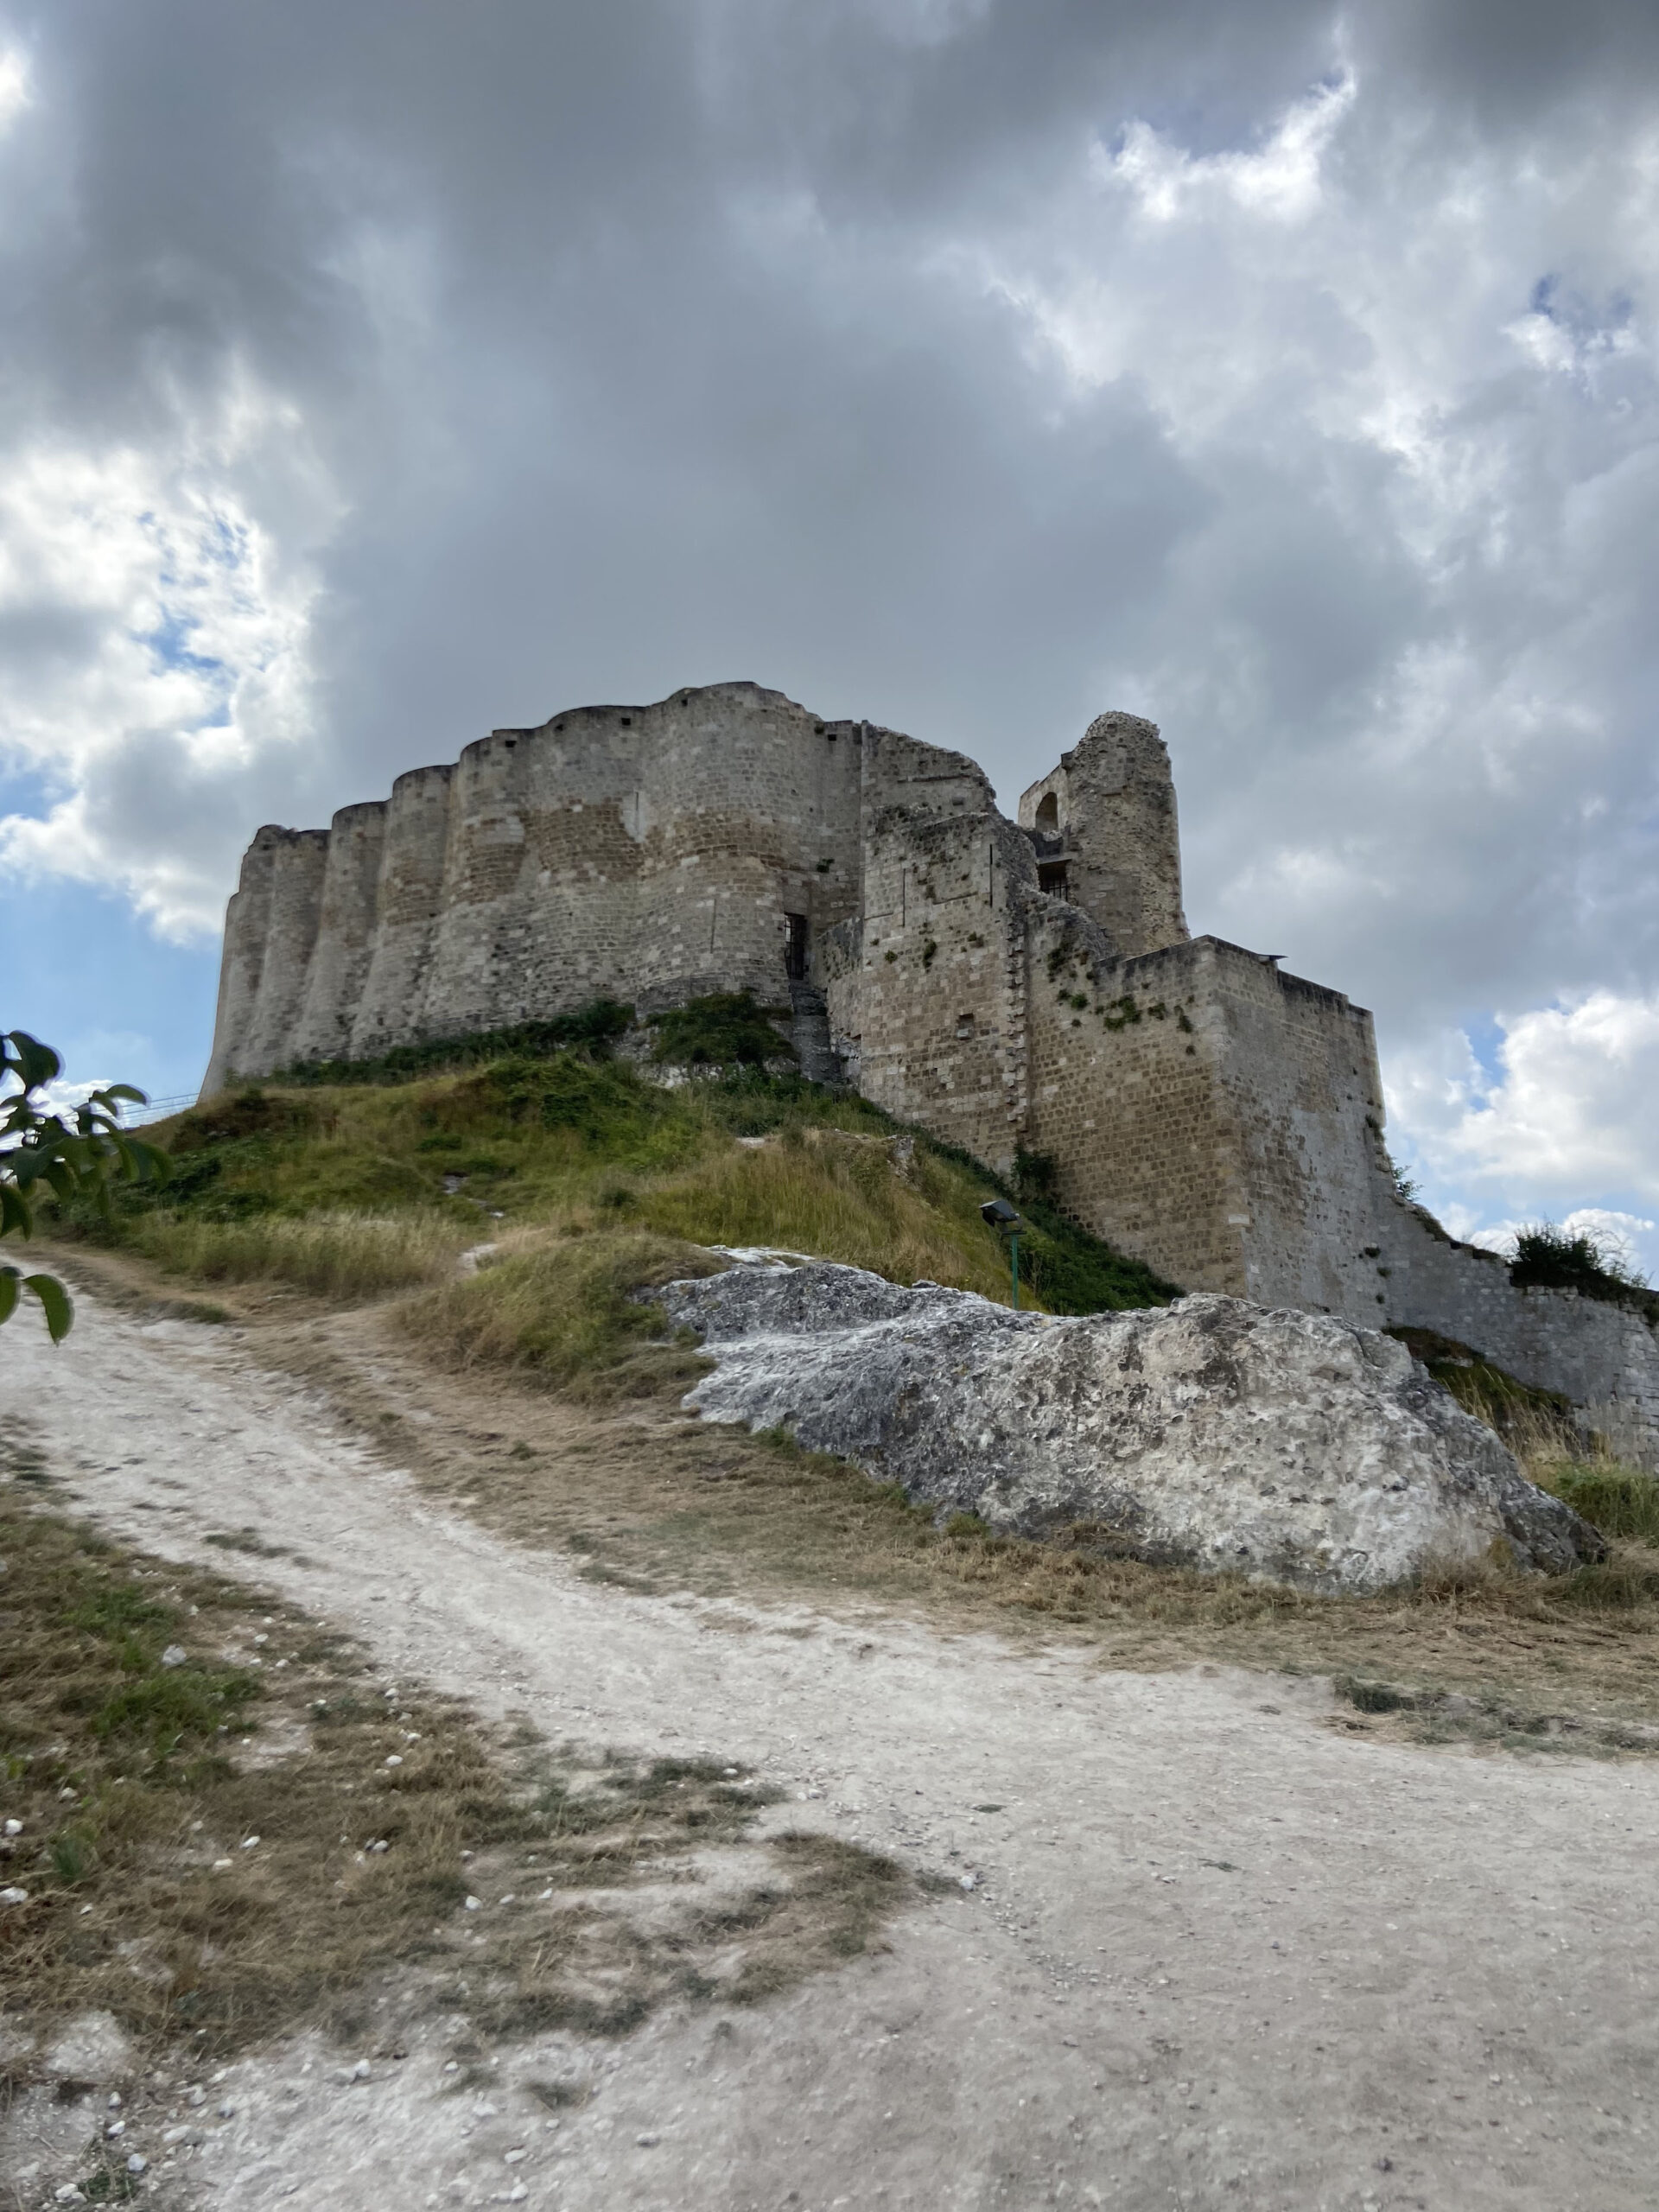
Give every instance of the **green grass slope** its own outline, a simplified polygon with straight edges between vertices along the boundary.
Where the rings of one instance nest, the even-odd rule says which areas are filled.
[[[490,1057],[487,1039],[461,1039],[446,1067],[427,1048],[328,1084],[310,1069],[226,1094],[158,1128],[174,1166],[163,1185],[122,1192],[108,1221],[86,1212],[60,1224],[69,1233],[124,1246],[170,1272],[202,1282],[272,1281],[336,1300],[416,1290],[420,1333],[448,1338],[473,1357],[513,1359],[563,1381],[595,1332],[625,1366],[642,1327],[627,1291],[707,1264],[694,1248],[713,1243],[776,1246],[865,1267],[900,1282],[925,1277],[1007,1301],[1007,1253],[978,1211],[988,1196],[1016,1196],[1027,1219],[1021,1242],[1022,1303],[1071,1314],[1168,1302],[1178,1289],[1065,1220],[1028,1176],[1023,1198],[965,1155],[898,1125],[870,1103],[747,1062],[668,1086],[608,1052],[615,1022],[594,1020],[570,1042],[513,1033],[511,1051]],[[498,1248],[486,1268],[456,1279],[461,1252],[485,1241]]]

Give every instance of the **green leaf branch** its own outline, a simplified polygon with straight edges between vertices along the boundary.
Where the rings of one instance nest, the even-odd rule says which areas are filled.
[[[124,1105],[147,1103],[146,1094],[125,1084],[95,1090],[79,1106],[58,1112],[48,1110],[42,1093],[62,1073],[60,1055],[20,1029],[0,1036],[0,1238],[29,1239],[35,1232],[36,1208],[44,1195],[61,1204],[88,1198],[108,1217],[111,1189],[118,1184],[162,1180],[169,1171],[166,1153],[124,1130],[119,1121]],[[63,1285],[48,1273],[27,1273],[8,1262],[0,1262],[0,1325],[12,1318],[26,1292],[38,1300],[53,1342],[60,1342],[73,1325],[73,1306]]]

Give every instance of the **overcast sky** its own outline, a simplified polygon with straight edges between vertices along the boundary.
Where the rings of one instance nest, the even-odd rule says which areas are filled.
[[[1008,802],[1108,705],[1159,721],[1179,779],[1191,925],[1270,952],[1376,1011],[1395,1150],[1459,1231],[1591,1209],[1659,1265],[1659,11],[1647,0],[1378,0],[1351,9],[1268,0],[0,0],[0,1014],[68,1046],[73,1071],[192,1090],[208,1048],[222,905],[257,823],[311,824],[496,726],[736,677],[976,753]]]

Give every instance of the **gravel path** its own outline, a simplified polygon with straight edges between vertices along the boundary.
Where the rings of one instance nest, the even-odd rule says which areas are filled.
[[[258,1560],[257,1576],[367,1641],[385,1669],[469,1697],[485,1713],[524,1712],[550,1738],[747,1760],[791,1792],[790,1815],[976,1884],[901,1918],[890,1948],[755,2012],[671,2012],[618,2046],[502,2050],[485,2094],[445,2097],[436,2032],[399,2068],[356,2082],[315,2037],[239,2064],[213,2093],[235,2107],[161,2184],[172,2202],[343,2211],[505,2202],[594,2212],[740,2212],[740,2208],[1116,2206],[1132,2212],[1368,2212],[1374,2207],[1648,2212],[1659,2197],[1654,2099],[1659,2079],[1659,1768],[1649,1763],[1473,1757],[1342,1738],[1317,1687],[1211,1669],[1162,1677],[1105,1673],[1079,1651],[1017,1652],[990,1640],[758,1610],[735,1634],[731,1607],[586,1584],[562,1555],[515,1549],[441,1508],[331,1426],[324,1406],[257,1368],[233,1331],[128,1320],[83,1297],[74,1336],[55,1353],[28,1323],[8,1326],[0,1351],[0,1420],[30,1425],[86,1512],[164,1556],[226,1564],[205,1535],[245,1525],[303,1557]],[[551,2120],[521,2085],[551,2067],[592,2075],[601,2093]]]

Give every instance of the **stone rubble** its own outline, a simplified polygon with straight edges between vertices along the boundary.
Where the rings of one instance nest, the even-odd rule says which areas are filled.
[[[1499,1558],[1523,1570],[1560,1573],[1604,1554],[1602,1539],[1573,1512],[1527,1481],[1498,1438],[1462,1409],[1395,1339],[1327,1316],[1262,1309],[1219,1294],[1196,1294],[1165,1307],[1070,1319],[1020,1313],[928,1283],[907,1290],[854,1267],[759,1256],[709,1278],[674,1282],[652,1294],[675,1325],[696,1329],[715,1365],[683,1401],[711,1421],[789,1429],[803,1447],[839,1454],[944,1512],[973,1513],[995,1531],[1041,1538],[1071,1531],[1106,1552],[1332,1593],[1365,1593],[1404,1582],[1433,1567]]]

